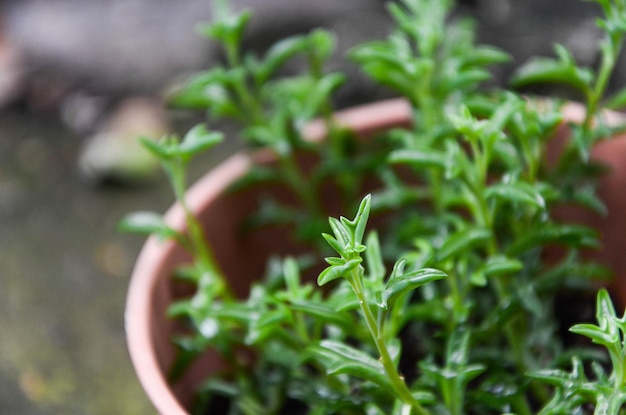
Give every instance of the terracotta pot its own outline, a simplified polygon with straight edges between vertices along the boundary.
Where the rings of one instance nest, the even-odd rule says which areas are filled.
[[[166,374],[174,358],[175,350],[170,341],[173,335],[181,331],[181,327],[166,317],[166,310],[173,300],[185,294],[185,289],[172,281],[171,274],[174,268],[189,257],[173,242],[160,242],[150,237],[140,254],[133,273],[129,290],[125,315],[127,338],[130,355],[139,379],[149,398],[162,415],[186,415],[195,392],[202,381],[219,367],[219,361],[208,353],[177,383],[170,385],[166,380]],[[270,162],[267,152],[253,155],[236,154],[208,173],[191,188],[188,195],[190,206],[207,228],[207,237],[215,248],[216,257],[240,295],[245,294],[252,277],[260,274],[270,253],[285,254],[296,249],[284,229],[269,228],[259,232],[243,234],[238,225],[255,209],[259,192],[271,192],[280,197],[289,197],[270,187],[250,189],[232,194],[225,191],[233,182],[244,174],[254,162]],[[606,247],[599,256],[615,268],[618,279],[625,284],[615,284],[615,292],[626,296],[626,254],[619,241],[626,231],[626,136],[599,145],[593,156],[608,163],[612,171],[602,179],[600,193],[609,207],[609,218],[579,217],[581,221],[597,226],[603,233],[603,241]],[[364,137],[390,127],[408,125],[410,121],[410,108],[404,100],[389,100],[340,112],[338,120]],[[167,213],[166,220],[174,229],[185,229],[183,213],[179,206],[175,205]],[[313,140],[322,140],[325,133],[322,123],[313,123],[307,127],[306,135]],[[580,118],[580,107],[571,104],[565,108],[566,117],[572,119]],[[254,252],[253,258],[246,254],[246,261],[237,260],[237,252]],[[276,246],[268,244],[268,240],[281,242]],[[568,134],[563,127],[559,134]]]

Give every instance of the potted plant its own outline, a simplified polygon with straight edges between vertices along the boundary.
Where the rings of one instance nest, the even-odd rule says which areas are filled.
[[[322,30],[280,41],[260,57],[242,52],[241,41],[250,13],[232,13],[223,2],[216,2],[216,20],[201,30],[224,47],[226,63],[195,76],[175,98],[176,105],[206,109],[215,117],[230,117],[242,122],[241,134],[254,151],[234,155],[187,190],[184,170],[192,156],[217,144],[222,134],[197,125],[184,136],[142,141],[162,162],[178,202],[165,216],[140,212],[123,220],[123,228],[153,234],[139,257],[130,287],[126,315],[130,353],[143,385],[160,413],[329,414],[595,413],[618,414],[626,398],[624,318],[618,316],[606,289],[597,293],[596,322],[575,310],[610,272],[624,273],[621,250],[623,192],[614,190],[624,184],[624,137],[600,141],[619,132],[619,115],[600,112],[604,103],[621,106],[625,94],[603,98],[626,28],[626,2],[598,0],[606,15],[600,22],[606,36],[601,45],[602,61],[597,71],[579,67],[564,48],[556,47],[557,59],[536,59],[517,72],[514,86],[547,81],[564,83],[583,93],[584,103],[579,105],[522,96],[512,90],[485,89],[480,85],[489,78],[488,66],[508,59],[495,48],[475,45],[471,24],[448,19],[452,1],[405,0],[388,6],[397,27],[389,38],[357,46],[350,55],[373,80],[398,92],[403,98],[338,112],[332,110],[332,95],[345,76],[323,70],[333,48],[333,36]],[[303,68],[293,76],[285,67],[295,59]]]

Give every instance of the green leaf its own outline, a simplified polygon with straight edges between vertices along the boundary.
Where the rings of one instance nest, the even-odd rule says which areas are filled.
[[[216,377],[212,377],[203,384],[203,389],[226,397],[234,398],[242,394],[241,388],[234,384],[228,381]]]
[[[541,193],[531,185],[529,183],[515,181],[517,182],[501,183],[495,184],[488,187],[485,192],[486,199],[496,199],[510,203],[519,203],[532,206],[536,208],[545,209],[546,205]]]
[[[536,276],[536,287],[539,292],[551,291],[557,288],[561,289],[565,288],[579,290],[587,290],[599,283],[606,284],[613,278],[613,272],[606,266],[593,261],[587,262],[582,262],[579,254],[575,251],[571,249],[560,262],[549,267],[542,273]]]
[[[326,260],[325,261],[332,266],[340,266],[344,264],[346,260],[344,258],[336,257],[328,257],[324,259]]]
[[[330,235],[326,233],[322,233],[322,236],[331,247],[334,250],[339,254],[341,255],[342,252],[344,252],[344,247],[337,239]]]
[[[217,319],[221,321],[226,321],[233,322],[244,325],[249,325],[255,316],[255,312],[252,306],[244,303],[225,303],[215,307],[212,311],[212,315]]]
[[[350,52],[350,57],[361,64],[361,69],[373,79],[381,84],[396,90],[401,93],[408,94],[408,90],[405,85],[411,85],[418,84],[422,73],[427,72],[432,66],[431,62],[424,59],[409,57],[400,43],[392,41],[388,42],[383,41],[377,42],[372,42],[357,47]]]
[[[467,69],[469,70],[464,70],[457,74],[450,82],[448,86],[450,92],[472,88],[478,84],[491,78],[491,74],[489,71],[482,69]]]
[[[615,93],[607,99],[604,105],[607,108],[616,110],[623,109],[626,105],[626,88],[622,88],[622,89]]]
[[[185,157],[190,157],[198,154],[201,152],[211,148],[223,140],[223,135],[218,132],[209,132],[204,124],[198,124],[187,132],[182,141],[178,147],[178,152]]]
[[[225,8],[221,7],[217,7],[215,21],[210,24],[201,24],[197,26],[197,31],[201,34],[207,37],[226,44],[235,45],[240,45],[243,33],[252,15],[248,9],[238,13],[233,13]]]
[[[304,36],[293,36],[281,40],[271,46],[264,56],[261,63],[256,62],[256,68],[251,68],[255,73],[255,78],[257,85],[261,85],[268,81],[273,74],[288,60],[298,54],[307,50],[308,44],[308,39]]]
[[[587,324],[577,324],[570,328],[572,332],[583,335],[590,338],[593,342],[604,346],[612,353],[613,350],[621,350],[622,336],[620,332],[626,330],[625,319],[617,319],[615,308],[608,292],[605,288],[598,291],[596,309],[596,318],[599,325]],[[619,357],[620,361],[624,357]]]
[[[167,312],[167,317],[171,318],[175,318],[188,317],[192,316],[196,313],[196,309],[197,305],[192,304],[191,300],[179,300],[174,303],[168,307]]]
[[[576,324],[570,328],[570,331],[577,334],[583,335],[591,339],[595,343],[607,346],[614,344],[617,338],[610,333],[606,332],[599,327],[595,325],[591,324]]]
[[[366,195],[361,202],[354,220],[350,220],[344,217],[337,218],[329,217],[329,223],[334,234],[335,238],[329,236],[324,234],[322,235],[333,248],[346,260],[351,258],[355,255],[365,251],[366,247],[361,243],[364,235],[370,210],[371,202],[371,195]]]
[[[366,239],[367,253],[365,257],[366,259],[366,267],[369,276],[372,281],[381,282],[385,276],[385,267],[382,256],[380,244],[377,232],[371,232]]]
[[[338,253],[343,256],[343,254],[346,250],[350,248],[350,244],[352,237],[350,230],[346,225],[336,218],[330,217],[329,219],[329,223],[335,237],[341,249]]]
[[[308,35],[309,47],[309,52],[315,55],[318,60],[322,62],[329,58],[335,50],[337,41],[334,35],[330,31],[322,29],[315,29]]]
[[[615,308],[608,292],[606,289],[600,289],[597,294],[597,303],[596,318],[598,322],[602,322],[607,320],[611,318],[617,318]]]
[[[324,76],[316,82],[314,86],[309,89],[304,106],[298,115],[299,121],[304,122],[308,121],[314,117],[319,113],[321,107],[329,101],[332,94],[345,80],[345,75],[338,73],[332,73]]]
[[[289,257],[284,260],[283,265],[283,269],[284,277],[287,288],[291,294],[296,294],[299,292],[300,284],[300,272],[298,264],[296,260],[292,257]]]
[[[606,216],[608,213],[607,207],[597,194],[596,190],[593,188],[584,188],[582,189],[578,189],[572,196],[572,202],[579,204],[593,212],[603,216]]]
[[[512,259],[504,256],[498,255],[490,257],[485,265],[483,270],[486,275],[490,277],[494,277],[503,275],[507,275],[515,273],[523,269],[523,263],[516,259]]]
[[[388,160],[392,163],[399,163],[410,164],[416,167],[429,168],[436,168],[444,170],[447,166],[447,158],[445,154],[434,150],[429,149],[427,150],[396,150],[391,153]]]
[[[489,240],[492,235],[490,231],[484,228],[472,227],[468,227],[450,236],[446,240],[436,253],[437,262],[442,262]]]
[[[597,248],[599,243],[597,237],[597,231],[591,228],[580,225],[564,225],[553,223],[546,223],[542,224],[538,224],[521,235],[507,250],[509,256],[516,256],[533,248],[545,246],[551,244],[557,244],[571,247],[590,248]]]
[[[354,245],[361,244],[366,229],[367,223],[369,217],[371,205],[371,194],[367,194],[362,200],[359,206],[356,217],[353,221],[355,225],[353,241]]]
[[[530,61],[519,69],[514,75],[511,82],[516,87],[520,87],[536,83],[562,83],[570,85],[585,94],[590,90],[593,79],[593,74],[591,70],[578,67],[571,53],[567,49],[560,45],[555,45],[555,51],[560,59],[536,58]]]
[[[168,103],[176,107],[191,108],[199,109],[208,108],[213,99],[207,95],[207,88],[211,85],[216,85],[220,87],[218,96],[218,100],[224,99],[228,94],[226,90],[222,87],[222,79],[224,68],[215,68],[208,71],[204,71],[191,76],[180,90],[175,91],[171,97],[169,97]]]
[[[176,355],[174,360],[168,371],[167,378],[169,382],[175,382],[188,371],[189,367],[199,358],[206,349],[206,341],[200,336],[195,336],[197,337],[183,338],[179,337],[172,340],[176,346]]]
[[[448,275],[440,270],[428,268],[406,272],[404,272],[406,261],[401,259],[395,265],[389,280],[384,290],[381,294],[381,300],[378,306],[383,309],[388,309],[390,304],[397,296],[406,292],[411,291],[427,283],[444,278]]]
[[[511,56],[507,53],[495,47],[482,45],[484,46],[476,46],[471,52],[464,56],[463,62],[464,66],[483,66],[501,63],[505,63],[511,61]]]
[[[448,343],[446,349],[446,366],[452,368],[463,367],[467,365],[469,357],[470,332],[468,330],[458,329],[451,334],[448,340]]]
[[[191,265],[187,265],[176,268],[173,275],[176,279],[183,281],[187,281],[195,283],[198,283],[201,279],[203,275],[202,270],[195,266]]]
[[[359,302],[358,298],[354,295],[354,291],[349,284],[340,284],[335,286],[330,297],[327,302],[328,305],[332,307],[337,312],[342,312],[359,309]]]
[[[334,308],[326,306],[324,303],[315,301],[299,299],[300,300],[290,301],[290,308],[295,311],[301,312],[315,318],[315,320],[326,324],[332,324],[349,330],[353,327],[354,321],[350,318],[346,318],[346,314],[337,312]]]
[[[578,379],[572,379],[572,377],[569,373],[559,369],[541,369],[528,373],[527,375],[532,378],[537,379],[549,384],[557,386]]]
[[[169,104],[177,107],[197,109],[208,109],[213,117],[227,117],[242,118],[242,114],[236,101],[231,94],[233,87],[244,82],[245,72],[240,68],[235,68],[227,70],[219,66],[208,71],[202,72],[192,77],[184,86],[181,90],[176,92],[169,99]]]
[[[498,107],[493,112],[489,120],[489,124],[497,131],[500,132],[505,129],[510,120],[517,118],[515,116],[523,112],[528,105],[528,103],[517,95],[510,92],[502,94]]]
[[[313,345],[308,349],[312,356],[322,364],[326,368],[328,375],[336,375],[345,374],[364,379],[386,388],[390,387],[388,378],[380,361],[376,360],[366,353],[360,350],[341,342],[330,340],[323,340],[317,345]]]
[[[489,258],[486,263],[485,263],[473,272],[470,276],[470,281],[477,286],[486,286],[488,278],[496,277],[513,274],[523,269],[523,264],[519,260],[511,259],[501,255],[497,255]]]
[[[130,214],[123,218],[118,225],[119,229],[123,231],[147,235],[153,234],[162,239],[174,238],[178,238],[180,234],[168,226],[163,219],[162,215],[154,212],[142,211]]]
[[[168,144],[170,140],[166,137],[158,141],[145,137],[140,137],[139,140],[142,146],[155,156],[161,160],[166,160],[171,157],[171,153]]]
[[[263,312],[258,314],[258,318],[252,320],[244,342],[248,345],[251,345],[263,343],[267,338],[271,338],[274,334],[283,330],[283,323],[291,321],[292,315],[286,307],[279,307],[271,310],[264,310]]]
[[[318,277],[318,285],[323,286],[329,282],[339,278],[344,277],[350,272],[354,269],[359,266],[362,261],[362,258],[353,258],[341,265],[333,265],[325,269]]]

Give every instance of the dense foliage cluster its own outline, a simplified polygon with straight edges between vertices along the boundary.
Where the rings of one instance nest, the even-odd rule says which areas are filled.
[[[612,132],[600,115],[606,87],[626,31],[626,1],[597,0],[606,15],[599,23],[606,34],[600,45],[602,59],[598,69],[580,68],[566,48],[556,46],[556,59],[535,59],[519,70],[512,81],[516,87],[536,82],[563,82],[580,92],[588,112],[582,123],[570,126],[572,139],[557,164],[546,166],[544,154],[562,119],[559,102],[522,96],[514,91],[482,86],[490,77],[489,66],[507,61],[507,54],[492,47],[475,45],[472,22],[448,17],[454,5],[450,0],[403,0],[388,7],[396,27],[388,38],[358,46],[349,55],[371,79],[405,97],[412,107],[413,127],[395,129],[364,143],[333,119],[332,94],[341,86],[345,75],[325,72],[324,66],[334,49],[333,34],[321,30],[279,41],[261,57],[245,52],[240,45],[251,13],[233,14],[222,1],[216,5],[215,21],[200,30],[223,47],[226,62],[194,77],[174,100],[177,105],[208,110],[212,117],[230,117],[242,122],[241,137],[253,148],[268,148],[278,159],[274,167],[254,168],[241,186],[270,181],[284,183],[298,198],[299,206],[287,206],[268,200],[255,218],[256,225],[277,221],[297,224],[297,236],[314,242],[316,257],[326,256],[327,267],[317,278],[322,291],[300,276],[311,263],[309,257],[290,257],[270,264],[268,274],[251,288],[247,299],[236,299],[203,238],[202,230],[189,211],[189,234],[173,232],[156,214],[134,214],[125,221],[126,227],[179,240],[195,257],[179,274],[197,284],[196,295],[171,307],[171,316],[187,319],[197,334],[176,340],[182,353],[178,370],[207,348],[217,349],[230,370],[207,381],[198,401],[229,414],[483,414],[487,413],[546,414],[619,414],[626,397],[626,352],[623,345],[626,317],[617,316],[606,291],[599,291],[597,303],[597,324],[577,324],[571,330],[606,348],[608,360],[596,349],[573,349],[560,338],[554,301],[566,289],[589,289],[591,280],[607,276],[608,270],[581,257],[582,250],[599,246],[595,230],[558,220],[554,208],[567,203],[603,213],[603,203],[593,194],[596,171],[589,160],[590,146]],[[180,203],[185,206],[185,167],[190,157],[220,141],[220,135],[197,126],[181,140],[171,136],[159,142],[144,140],[147,147],[162,160]],[[353,220],[327,218],[319,196],[322,184],[334,180],[346,212],[357,212]],[[327,141],[313,144],[303,136],[303,126],[316,117],[326,121]],[[320,160],[313,170],[301,169],[295,156],[306,152]],[[304,67],[297,75],[285,75],[281,68],[295,59]],[[374,178],[379,185],[363,198],[363,181]],[[367,228],[368,217],[384,216],[384,226]],[[561,253],[546,262],[546,248],[559,245]],[[626,95],[618,93],[608,102],[621,106]]]

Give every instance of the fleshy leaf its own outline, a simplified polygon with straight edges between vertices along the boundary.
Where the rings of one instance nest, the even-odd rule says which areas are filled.
[[[259,85],[264,83],[288,60],[294,56],[306,50],[308,46],[307,38],[303,36],[293,36],[284,39],[276,43],[266,52],[260,65],[257,64],[256,73],[256,81]]]
[[[362,260],[361,258],[354,258],[341,265],[334,265],[330,266],[320,273],[317,281],[318,285],[322,286],[333,280],[343,277],[355,268],[358,267]]]
[[[290,308],[295,311],[301,312],[314,317],[317,320],[326,324],[332,324],[349,329],[354,323],[351,319],[347,318],[344,313],[339,313],[334,309],[325,305],[324,303],[306,300],[297,300],[290,303]]]
[[[512,203],[521,203],[533,206],[534,207],[544,209],[546,204],[540,192],[529,184],[524,182],[515,182],[511,183],[501,183],[489,186],[486,192],[486,198],[494,198]]]
[[[337,252],[341,254],[350,246],[351,236],[349,231],[343,223],[339,220],[333,217],[329,218],[329,223],[335,237],[335,238],[343,250]]]
[[[341,342],[330,340],[323,340],[316,346],[312,346],[308,349],[318,361],[324,365],[329,375],[335,375],[346,374],[370,381],[384,387],[389,387],[389,381],[387,376],[381,363],[364,352]]]
[[[356,245],[362,242],[370,212],[371,202],[371,195],[369,194],[363,198],[361,202],[356,216],[354,220],[355,224],[354,237],[354,244]]]
[[[395,265],[387,285],[381,295],[381,301],[379,305],[382,309],[387,309],[394,298],[401,294],[415,289],[430,282],[444,278],[448,275],[440,270],[428,268],[406,272],[404,272],[405,260],[399,260]]]
[[[544,58],[536,58],[530,61],[519,69],[512,79],[512,84],[516,87],[520,87],[537,83],[562,83],[567,84],[585,93],[589,90],[593,77],[593,73],[588,69],[582,69],[577,66],[572,55],[567,49],[560,45],[555,45],[555,51],[558,55],[558,59]]]
[[[171,155],[165,139],[157,141],[146,137],[140,137],[139,140],[142,146],[148,150],[152,154],[160,159],[166,159],[172,156]]]
[[[488,240],[491,236],[491,232],[487,229],[474,227],[469,227],[462,230],[449,237],[440,248],[437,254],[437,261],[441,262],[484,242]]]
[[[595,230],[581,225],[562,225],[554,223],[548,223],[544,224],[540,224],[523,234],[509,247],[507,251],[510,256],[516,256],[533,248],[550,244],[557,244],[567,246],[593,248],[598,247],[597,233]]]
[[[505,52],[497,48],[490,46],[477,46],[464,60],[464,65],[475,65],[482,66],[500,63],[505,63],[511,61],[511,56]]]
[[[510,274],[520,271],[523,267],[523,263],[520,260],[508,258],[504,256],[492,256],[486,263],[484,268],[484,272],[487,276],[491,277],[503,275]]]
[[[136,212],[128,215],[119,222],[119,228],[123,231],[147,235],[154,234],[163,239],[170,238],[177,238],[180,234],[167,225],[160,214],[154,212],[142,211],[140,212]]]
[[[221,141],[223,137],[221,133],[215,132],[209,132],[203,124],[199,124],[189,130],[178,147],[178,150],[180,154],[186,157],[190,157],[210,148],[214,146]]]
[[[397,150],[391,153],[388,160],[392,163],[403,163],[410,164],[417,167],[434,168],[445,169],[447,165],[447,158],[445,154],[433,150],[423,151],[410,149],[412,150]]]
[[[380,244],[377,232],[371,232],[366,239],[367,253],[366,257],[367,269],[371,280],[376,281],[382,281],[385,275],[385,267],[382,256]]]
[[[297,261],[292,257],[287,257],[283,263],[283,270],[285,282],[288,289],[290,293],[294,294],[298,293],[300,285],[300,270]]]
[[[626,88],[623,88],[610,97],[605,105],[608,108],[617,110],[622,109],[626,106]]]
[[[345,75],[338,73],[332,73],[326,75],[317,82],[308,95],[304,106],[299,115],[300,121],[308,121],[318,114],[320,107],[326,103],[333,91],[337,89],[345,80]]]

